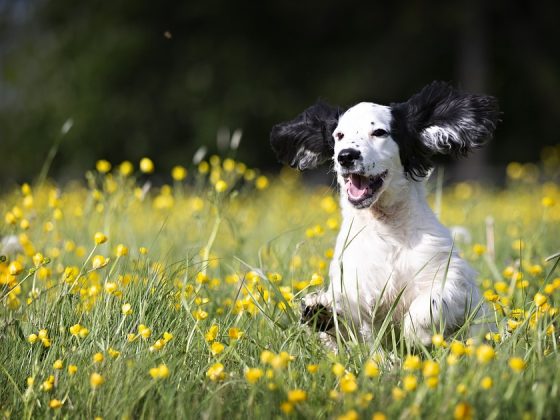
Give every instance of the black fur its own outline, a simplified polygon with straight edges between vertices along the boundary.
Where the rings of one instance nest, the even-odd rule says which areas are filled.
[[[391,129],[392,136],[399,146],[400,157],[406,173],[414,179],[425,177],[433,166],[432,157],[437,154],[448,154],[456,157],[465,155],[473,149],[479,147],[492,136],[500,115],[496,98],[490,96],[474,95],[458,91],[445,82],[432,82],[404,103],[391,104],[391,110],[393,119]],[[456,133],[458,138],[454,138],[437,146],[432,143],[425,130],[430,127],[439,127],[451,129]]]
[[[300,170],[311,169],[331,158],[333,154],[334,142],[332,134],[338,123],[339,118],[342,113],[342,109],[320,102],[308,108],[293,120],[275,125],[272,129],[270,137],[272,147],[280,161]]]

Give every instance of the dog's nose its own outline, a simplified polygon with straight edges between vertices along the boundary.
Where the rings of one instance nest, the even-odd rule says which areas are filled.
[[[344,149],[339,152],[338,157],[337,159],[341,166],[345,167],[349,167],[353,165],[356,160],[360,159],[361,155],[360,151],[355,149],[353,149],[347,148],[349,149]]]

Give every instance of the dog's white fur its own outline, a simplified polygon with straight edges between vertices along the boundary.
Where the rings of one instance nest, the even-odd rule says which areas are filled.
[[[333,160],[340,188],[340,200],[343,219],[330,269],[330,284],[327,290],[307,295],[304,299],[304,307],[316,307],[320,305],[337,314],[339,321],[351,323],[362,338],[367,340],[386,315],[402,291],[392,318],[402,326],[405,340],[429,345],[434,332],[443,324],[445,333],[459,328],[474,310],[478,309],[474,317],[487,317],[484,305],[477,307],[481,299],[475,280],[476,273],[458,254],[449,231],[439,222],[426,201],[424,182],[412,181],[405,173],[399,155],[399,147],[390,134],[392,114],[390,108],[372,103],[361,103],[347,110],[340,118],[333,134],[335,140]],[[375,195],[373,204],[367,208],[357,208],[349,202],[343,174],[347,168],[342,168],[338,161],[340,151],[349,148],[359,150],[362,157],[353,171],[371,177],[387,171],[382,187]],[[456,133],[443,127],[431,127],[424,134],[440,147],[444,147],[447,137],[457,137]],[[379,137],[372,135],[375,129],[384,129],[389,134]]]

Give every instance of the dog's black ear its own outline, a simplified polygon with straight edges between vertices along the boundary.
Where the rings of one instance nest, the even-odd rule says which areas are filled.
[[[401,161],[407,173],[415,179],[426,176],[433,165],[431,157],[437,154],[447,154],[455,157],[467,155],[472,149],[482,146],[492,135],[500,116],[497,100],[491,96],[475,95],[462,92],[455,89],[445,82],[432,82],[404,103],[390,104],[393,118],[391,130],[393,138],[399,145]]]
[[[272,129],[270,137],[272,148],[281,162],[302,170],[314,168],[332,157],[334,145],[332,134],[338,123],[339,116],[343,113],[341,109],[320,102],[307,109],[293,120],[275,125]]]

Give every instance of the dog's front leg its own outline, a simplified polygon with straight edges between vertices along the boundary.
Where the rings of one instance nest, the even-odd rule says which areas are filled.
[[[419,296],[413,300],[408,311],[405,315],[404,322],[404,335],[406,340],[410,343],[420,343],[425,346],[431,345],[432,337],[435,331],[439,330],[439,326],[448,327],[451,321],[450,314],[444,300],[440,297],[427,293]]]

